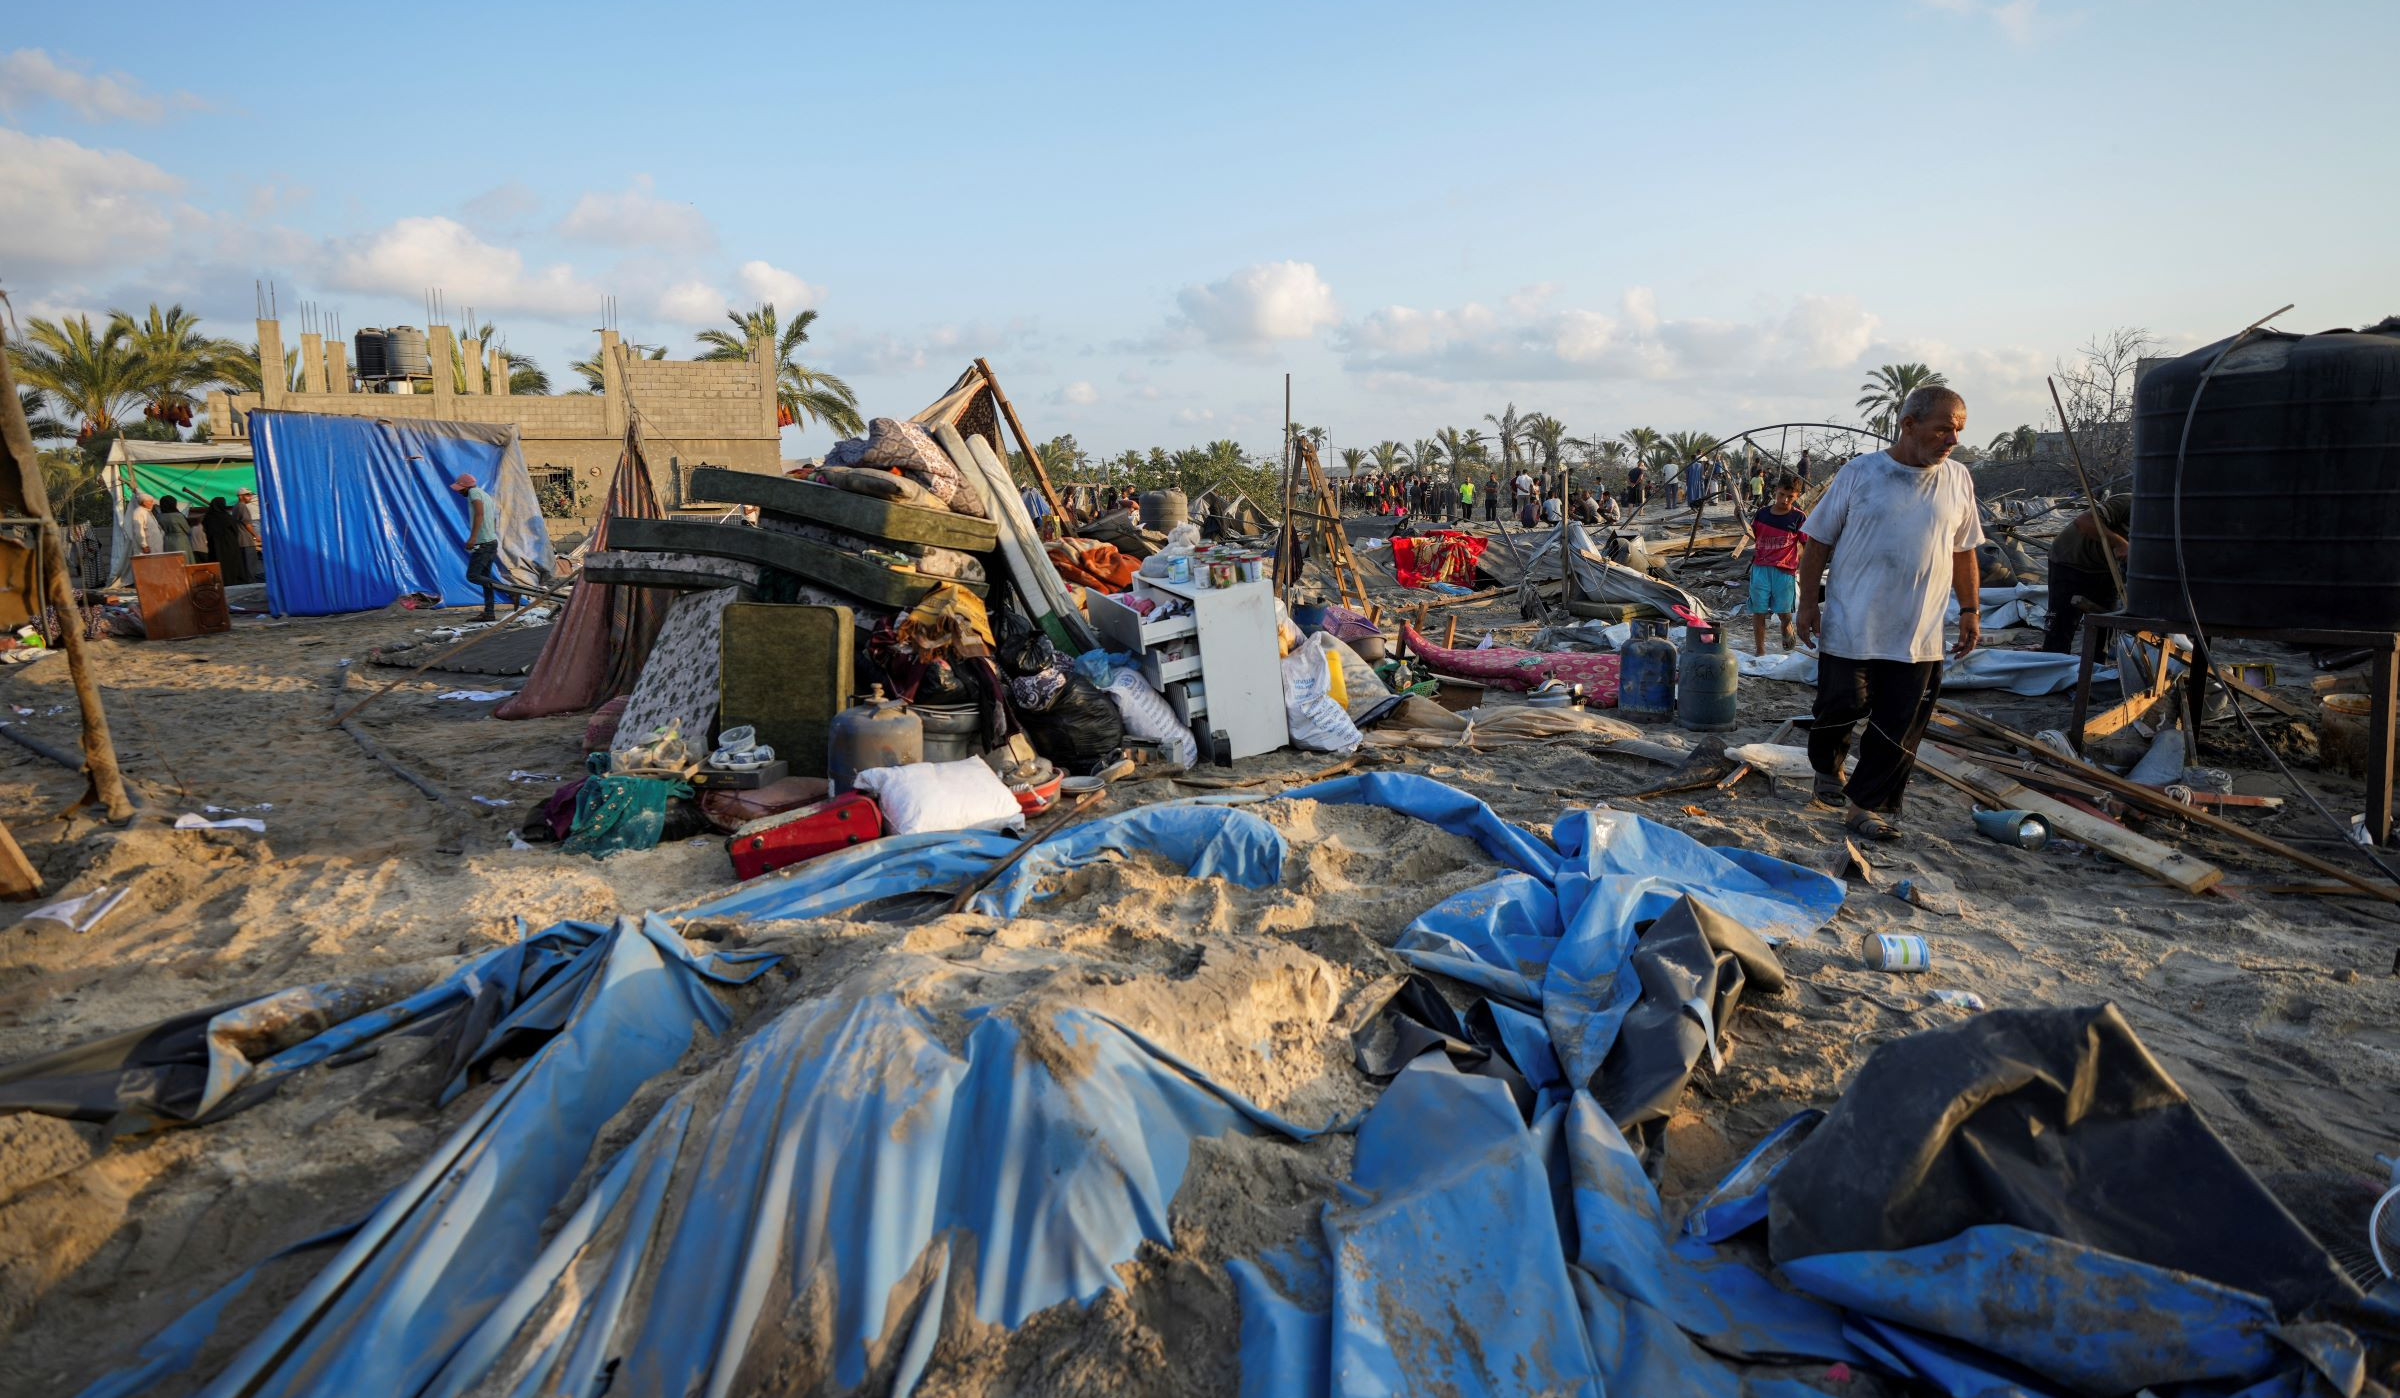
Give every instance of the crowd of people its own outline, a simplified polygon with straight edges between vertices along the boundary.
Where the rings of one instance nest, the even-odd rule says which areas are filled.
[[[219,495],[201,509],[187,511],[175,497],[138,493],[126,519],[137,535],[132,542],[134,553],[181,553],[188,561],[219,563],[225,585],[247,584],[263,580],[263,556],[255,492],[244,487],[231,504]]]

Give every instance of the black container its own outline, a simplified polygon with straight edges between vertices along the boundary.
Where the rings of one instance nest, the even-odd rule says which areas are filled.
[[[2185,421],[2199,383],[2225,342],[2149,367],[2134,395],[2134,492],[2125,608],[2131,615],[2228,627],[2400,631],[2400,317],[2363,331],[2255,335],[2227,356],[2207,384],[2185,442]],[[2177,565],[2178,493],[2183,569],[2191,600],[2188,609]]]
[[[356,374],[362,381],[379,381],[389,376],[386,351],[387,345],[385,332],[379,328],[366,328],[355,332],[353,339]]]

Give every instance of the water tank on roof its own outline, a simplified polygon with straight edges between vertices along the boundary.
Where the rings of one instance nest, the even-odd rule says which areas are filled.
[[[2133,615],[2227,627],[2400,631],[2400,316],[2360,331],[2254,335],[2227,355],[2201,391],[2201,379],[2226,342],[2148,368],[2134,396],[2134,505],[2129,534],[2127,610]],[[2182,567],[2179,575],[2176,542],[2180,528]]]
[[[376,381],[388,377],[387,343],[386,334],[381,328],[364,328],[354,334],[354,355],[357,375],[363,381]]]
[[[387,373],[392,377],[429,378],[433,373],[426,333],[418,329],[404,325],[392,327],[386,334],[385,356]]]

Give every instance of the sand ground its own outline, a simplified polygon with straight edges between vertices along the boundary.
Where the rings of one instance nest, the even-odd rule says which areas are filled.
[[[11,744],[0,744],[0,813],[55,891],[130,886],[129,903],[91,935],[0,929],[0,1062],[213,1004],[377,970],[431,976],[531,925],[677,904],[731,882],[720,841],[694,841],[601,861],[509,849],[507,832],[552,785],[508,773],[570,774],[578,765],[581,716],[509,724],[441,691],[502,685],[437,674],[404,686],[362,716],[370,736],[459,798],[432,803],[326,725],[338,663],[417,637],[427,617],[403,613],[283,622],[244,617],[227,637],[98,645],[113,723],[145,812],[122,833],[70,814],[79,779]],[[2400,979],[2393,978],[2396,910],[2364,899],[2185,894],[2086,851],[2009,849],[1974,836],[1963,797],[1920,779],[1906,812],[1911,838],[1874,856],[1887,879],[1928,875],[1955,888],[1961,910],[1945,917],[1861,886],[1829,927],[1781,949],[1795,986],[1745,1005],[1724,1070],[1702,1070],[1671,1130],[1664,1189],[1672,1210],[1794,1109],[1830,1104],[1875,1044],[1969,1012],[1935,1003],[1931,989],[1971,990],[1992,1007],[2116,1002],[2239,1155],[2260,1172],[2370,1172],[2400,1120]],[[1139,859],[1084,872],[1001,936],[972,916],[906,929],[834,921],[717,929],[733,941],[785,949],[786,963],[739,995],[733,1038],[696,1050],[684,1076],[703,1071],[771,1012],[907,951],[994,973],[1003,994],[1099,1003],[1280,1113],[1319,1121],[1372,1100],[1348,1053],[1346,1012],[1401,964],[1385,949],[1415,914],[1493,872],[1472,846],[1391,812],[1276,801],[1261,808],[1292,842],[1284,887],[1233,891]],[[483,1088],[437,1110],[405,1044],[362,1063],[311,1070],[262,1106],[212,1125],[115,1142],[50,1118],[0,1118],[0,1366],[32,1392],[73,1392],[211,1288],[298,1238],[359,1216],[482,1100]],[[1303,1147],[1240,1141],[1204,1151],[1176,1206],[1177,1248],[1150,1248],[1123,1269],[1131,1291],[1007,1336],[945,1335],[929,1385],[935,1392],[1229,1392],[1235,1310],[1220,1264],[1300,1233],[1348,1167],[1344,1139]],[[1635,800],[1665,769],[1572,742],[1378,757],[1472,791],[1506,817],[1545,831],[1563,808],[1607,800],[1695,835],[1840,873],[1839,818],[1759,776],[1721,790]],[[0,717],[69,748],[76,732],[65,663],[52,659],[0,672]],[[1758,741],[1810,702],[1801,686],[1746,681],[1731,742]],[[1905,978],[1864,968],[1859,938],[1896,929],[1928,937],[1935,969]],[[2291,878],[2222,838],[2166,832],[2245,883]],[[257,1327],[307,1272],[285,1263],[226,1323],[226,1345]],[[2063,725],[2067,700],[1977,697],[2025,730]],[[261,818],[268,831],[171,831],[171,817],[215,805]],[[1509,601],[1463,609],[1460,636],[1526,634]],[[1234,776],[1299,775],[1326,765],[1323,755],[1283,753],[1243,763]],[[1120,786],[1118,806],[1185,793],[1162,774]],[[2359,809],[2358,782],[2307,773],[2339,811]],[[2307,658],[2271,651],[2288,694],[2306,694]],[[2290,807],[2262,824],[2294,839],[2321,834]],[[2206,760],[2253,774],[2262,762],[2225,750]]]

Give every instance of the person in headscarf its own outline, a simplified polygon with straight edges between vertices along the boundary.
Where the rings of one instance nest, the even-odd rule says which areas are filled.
[[[189,561],[193,560],[192,521],[180,509],[175,497],[161,497],[155,513],[162,537],[162,552],[180,553]]]
[[[220,566],[222,581],[229,586],[255,582],[249,573],[239,520],[231,507],[222,496],[213,498],[203,512],[201,530],[208,543],[210,553]]]

